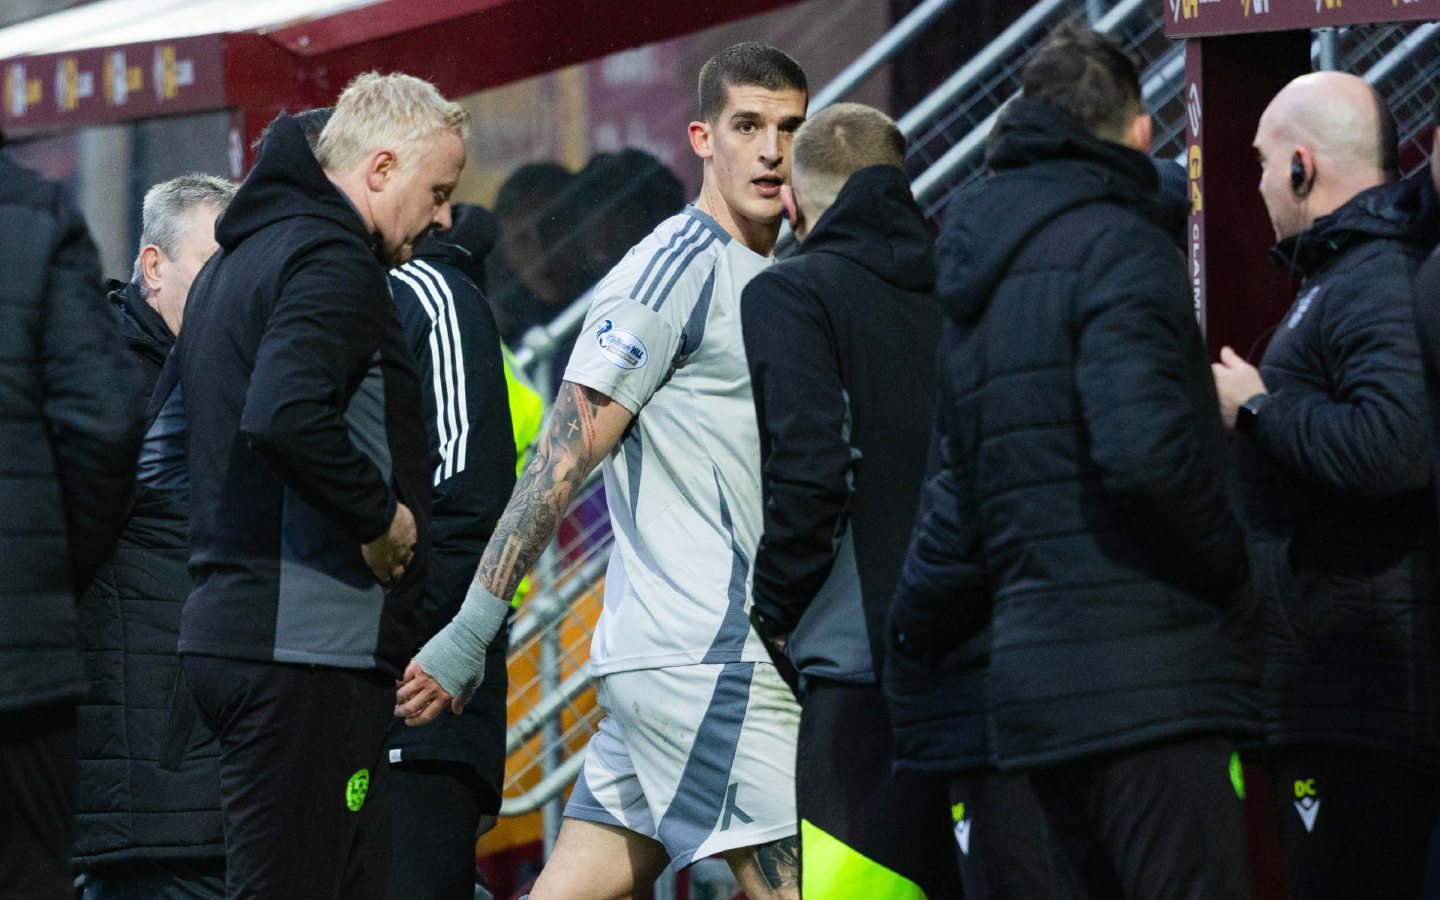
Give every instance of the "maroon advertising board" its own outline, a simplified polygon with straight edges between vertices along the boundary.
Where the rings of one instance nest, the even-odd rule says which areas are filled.
[[[11,134],[81,124],[95,124],[225,107],[225,91],[222,34],[195,37],[13,58],[0,63],[0,76],[3,80],[3,101],[0,105],[0,127]]]
[[[1422,21],[1440,19],[1440,0],[1156,0],[1164,5],[1165,33],[1172,38],[1330,27],[1385,22]]]

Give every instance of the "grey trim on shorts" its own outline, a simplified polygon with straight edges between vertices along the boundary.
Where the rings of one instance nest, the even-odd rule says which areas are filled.
[[[754,662],[730,662],[725,664],[716,682],[709,705],[696,733],[689,756],[669,806],[659,824],[658,835],[678,869],[689,865],[698,849],[716,830],[727,796],[731,773],[748,704],[755,666]]]

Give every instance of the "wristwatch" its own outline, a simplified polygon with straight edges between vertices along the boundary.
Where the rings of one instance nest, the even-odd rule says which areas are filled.
[[[1237,411],[1235,426],[1237,432],[1248,437],[1253,437],[1258,427],[1258,415],[1271,398],[1267,392],[1253,396],[1240,406]]]

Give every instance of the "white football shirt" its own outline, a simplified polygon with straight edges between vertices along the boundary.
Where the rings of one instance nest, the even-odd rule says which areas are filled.
[[[759,436],[740,324],[740,295],[747,282],[773,262],[734,240],[708,215],[692,207],[664,221],[599,283],[564,378],[608,395],[636,416],[619,448],[602,465],[615,541],[606,580],[603,608],[592,643],[591,670],[597,676],[626,670],[769,659],[748,623],[751,565],[762,527]]]

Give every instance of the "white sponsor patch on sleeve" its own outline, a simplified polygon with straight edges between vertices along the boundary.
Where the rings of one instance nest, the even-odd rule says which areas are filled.
[[[601,354],[612,363],[622,369],[638,369],[644,367],[647,361],[648,351],[642,340],[632,332],[615,328],[611,319],[603,319],[596,328],[596,339]]]

